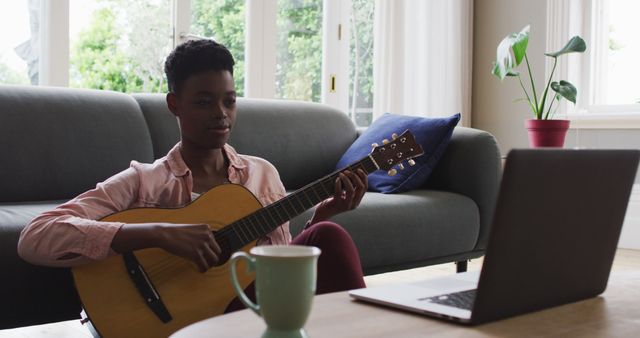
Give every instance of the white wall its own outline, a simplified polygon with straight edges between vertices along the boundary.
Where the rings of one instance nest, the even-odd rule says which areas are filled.
[[[565,142],[565,147],[572,148],[578,147],[583,148],[595,148],[599,149],[614,148],[626,148],[637,149],[640,145],[640,130],[636,129],[573,129],[568,132]],[[636,180],[627,209],[626,215],[620,239],[618,246],[622,248],[635,249],[640,249],[640,173],[636,173]]]
[[[516,78],[507,78],[502,82],[490,72],[495,58],[497,44],[507,35],[519,31],[527,24],[531,24],[531,30],[528,51],[529,61],[537,81],[537,87],[541,87],[545,71],[546,7],[546,1],[516,0],[483,0],[474,2],[474,30],[472,100],[472,127],[488,131],[496,137],[502,153],[506,154],[512,147],[528,147],[527,135],[524,126],[524,120],[532,116],[526,103],[513,101],[525,96]],[[520,70],[525,71],[526,67],[523,63]]]
[[[640,184],[635,184],[631,195],[629,204],[627,208],[626,216],[623,225],[621,236],[617,247],[640,250]]]
[[[516,78],[506,78],[503,82],[490,73],[498,43],[508,34],[517,32],[527,24],[531,25],[529,45],[527,54],[535,77],[539,97],[544,85],[546,41],[547,29],[547,1],[511,0],[483,0],[474,2],[474,19],[472,113],[472,127],[485,130],[496,136],[502,154],[506,154],[511,148],[528,147],[527,133],[523,122],[532,116],[526,102],[513,102],[525,96]],[[640,129],[636,117],[626,129],[617,128],[589,127],[581,129],[571,129],[567,136],[565,147],[612,148],[640,148]],[[517,69],[521,72],[526,72],[526,66],[523,62]],[[522,77],[526,87],[529,88],[528,77]],[[639,176],[636,182],[640,182]]]
[[[548,1],[538,0],[482,0],[474,2],[474,27],[472,109],[472,127],[488,131],[496,137],[502,154],[506,154],[510,149],[529,147],[524,121],[532,116],[525,102],[513,102],[524,95],[517,80],[508,78],[501,82],[490,73],[497,45],[506,35],[518,31],[527,24],[531,24],[531,31],[528,52],[529,61],[537,81],[536,86],[541,88],[545,69],[545,52],[547,29],[546,7]],[[612,148],[640,148],[640,129],[574,129],[569,131],[565,147]],[[640,185],[636,183],[627,211],[619,246],[626,248],[640,249]],[[524,65],[520,65],[520,71],[525,71]],[[640,174],[635,181],[640,182]]]

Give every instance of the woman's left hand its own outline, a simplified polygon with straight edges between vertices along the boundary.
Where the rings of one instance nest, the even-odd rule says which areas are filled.
[[[358,169],[354,172],[347,170],[341,172],[335,182],[335,191],[334,196],[320,203],[317,207],[311,221],[311,225],[317,222],[326,220],[340,213],[354,209],[358,207],[368,187],[367,175],[362,169]]]

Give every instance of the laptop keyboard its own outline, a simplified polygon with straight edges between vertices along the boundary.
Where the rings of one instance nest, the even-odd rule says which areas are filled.
[[[473,305],[476,293],[476,289],[471,289],[473,290],[468,290],[459,292],[436,296],[419,299],[426,301],[439,304],[446,305],[467,310],[471,310]]]

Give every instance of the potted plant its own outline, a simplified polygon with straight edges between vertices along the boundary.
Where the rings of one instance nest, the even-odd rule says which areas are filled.
[[[559,101],[563,98],[576,104],[577,88],[566,80],[552,81],[556,66],[558,57],[565,54],[577,52],[581,53],[586,50],[586,44],[582,38],[578,36],[572,37],[563,48],[553,53],[545,53],[545,55],[554,59],[553,68],[547,80],[542,95],[538,97],[526,51],[528,46],[530,25],[526,25],[519,33],[514,33],[507,36],[501,41],[497,48],[497,57],[493,67],[492,73],[502,80],[508,76],[517,77],[525,95],[523,100],[527,102],[535,118],[527,120],[525,124],[529,132],[529,138],[531,146],[536,147],[550,146],[555,147],[562,147],[569,124],[569,120],[552,119],[559,105]],[[530,84],[530,91],[528,91],[523,82],[520,73],[513,70],[525,60]],[[548,100],[549,88],[555,93]]]

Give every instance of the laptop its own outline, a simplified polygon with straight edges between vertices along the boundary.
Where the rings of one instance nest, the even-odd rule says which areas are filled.
[[[493,219],[492,227],[481,271],[467,272],[420,282],[359,289],[349,291],[350,296],[358,300],[389,306],[459,323],[478,324],[544,309],[593,297],[605,291],[638,165],[640,150],[515,149],[507,157]]]

